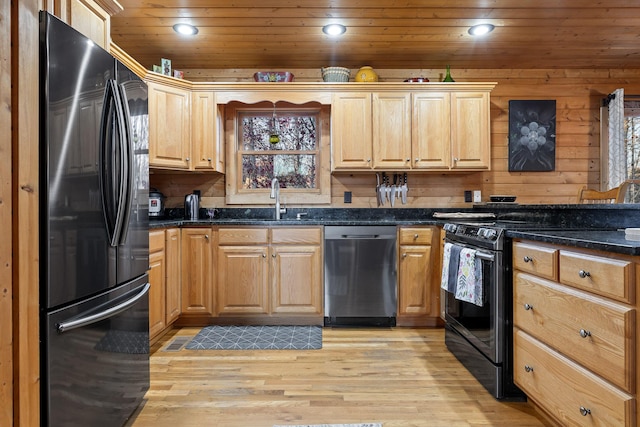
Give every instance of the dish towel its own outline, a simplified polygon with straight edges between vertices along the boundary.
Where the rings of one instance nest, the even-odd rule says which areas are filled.
[[[483,306],[483,295],[482,262],[476,256],[476,250],[466,248],[462,248],[459,255],[459,265],[457,273],[457,280],[455,294],[455,298],[479,306]]]
[[[460,255],[462,247],[451,243],[446,242],[444,247],[442,275],[441,280],[441,288],[453,294],[456,294],[456,277],[458,272]]]

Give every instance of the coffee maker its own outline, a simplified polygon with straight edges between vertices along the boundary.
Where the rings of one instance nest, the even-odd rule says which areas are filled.
[[[185,214],[184,216],[186,220],[195,220],[199,219],[200,200],[200,196],[201,192],[199,190],[195,190],[192,194],[185,195],[185,199],[184,208]]]

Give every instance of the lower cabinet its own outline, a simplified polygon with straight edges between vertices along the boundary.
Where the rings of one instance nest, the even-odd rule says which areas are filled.
[[[217,281],[217,315],[222,316],[230,316],[234,315],[289,316],[311,315],[320,321],[322,317],[322,233],[321,227],[263,228],[241,227],[222,227],[218,230]]]
[[[401,326],[414,325],[430,325],[436,323],[439,316],[439,282],[435,280],[437,272],[437,253],[440,247],[437,243],[438,229],[434,227],[400,227],[398,233],[399,250],[398,263],[398,307],[397,324]]]
[[[637,361],[636,344],[637,338],[635,293],[639,258],[631,256],[529,241],[515,240],[513,244],[514,358],[514,381],[531,400],[562,425],[623,426],[636,426]]]
[[[152,339],[163,331],[179,317],[181,308],[180,303],[180,230],[176,228],[171,229],[153,230],[149,232],[149,279],[151,286],[149,293],[149,332]]]
[[[181,301],[182,305],[181,314],[186,315],[213,315],[213,282],[213,268],[212,264],[213,258],[213,232],[211,228],[181,228],[181,235]]]

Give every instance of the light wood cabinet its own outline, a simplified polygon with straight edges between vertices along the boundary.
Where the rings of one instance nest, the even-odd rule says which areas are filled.
[[[564,425],[636,425],[637,356],[636,351],[637,334],[635,297],[637,260],[633,257],[535,242],[515,240],[513,244],[514,279],[513,283],[514,317],[514,381],[533,401]]]
[[[149,314],[150,338],[153,339],[173,323],[180,316],[180,229],[173,229],[153,230],[149,232],[149,279],[151,286],[149,293]]]
[[[191,165],[191,144],[191,95],[190,90],[182,88],[147,81],[148,89],[149,123],[149,167],[158,167],[172,169],[181,169],[188,170]]]
[[[165,248],[164,244],[165,238],[164,230],[154,230],[149,233],[149,281],[151,286],[149,292],[149,332],[151,340],[162,331],[163,331],[166,325],[165,321],[166,317],[165,300],[166,278]]]
[[[182,307],[181,311],[183,315],[212,315],[214,311],[213,288],[213,235],[213,230],[209,228],[182,228],[181,233],[181,297]]]
[[[344,92],[334,93],[332,104],[332,170],[365,170],[369,169],[392,170],[485,170],[490,168],[490,101],[489,90],[477,91],[432,91]]]
[[[398,233],[399,250],[398,263],[398,308],[397,325],[423,325],[428,319],[439,317],[439,287],[434,279],[435,269],[437,262],[435,255],[438,247],[436,239],[439,234],[436,227],[400,227]]]
[[[115,0],[54,0],[47,3],[47,10],[52,13],[106,50],[109,50],[110,42],[110,17],[115,14],[123,10],[122,6]]]
[[[440,170],[484,170],[490,168],[490,103],[489,92],[480,91],[476,92],[435,92],[413,93],[412,151],[413,159],[411,167],[415,169]]]
[[[191,147],[192,169],[200,171],[213,171],[224,173],[225,169],[224,158],[224,150],[221,149],[222,145],[217,142],[221,140],[220,131],[220,117],[215,99],[215,93],[212,91],[192,91],[192,101],[191,126]]]
[[[178,318],[181,312],[181,242],[180,229],[176,228],[165,229],[165,254],[166,276],[166,324],[170,325]]]
[[[217,312],[218,316],[231,315],[267,316],[280,315],[316,315],[319,319],[322,312],[322,254],[321,250],[322,232],[320,227],[280,228],[222,227],[218,231],[218,259]]]

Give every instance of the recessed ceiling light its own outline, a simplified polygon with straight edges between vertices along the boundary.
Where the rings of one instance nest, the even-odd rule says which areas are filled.
[[[489,33],[494,30],[495,26],[491,24],[479,24],[469,28],[468,33],[473,36],[481,36]]]
[[[174,32],[175,31],[180,34],[187,35],[194,35],[198,33],[198,28],[192,25],[184,23],[181,23],[173,25]]]
[[[330,36],[336,36],[344,34],[346,32],[346,28],[344,25],[338,24],[328,24],[323,27],[322,30],[324,33]]]

